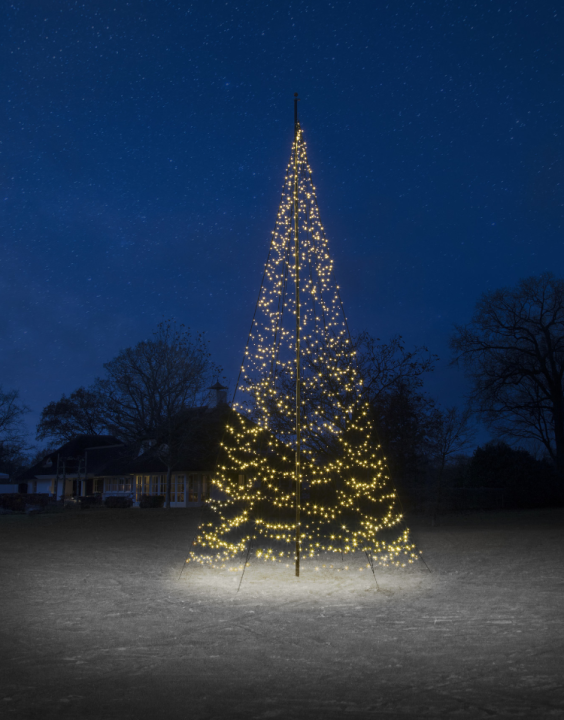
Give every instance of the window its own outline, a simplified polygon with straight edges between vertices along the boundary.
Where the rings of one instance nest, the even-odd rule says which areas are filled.
[[[153,491],[152,491],[154,495],[166,495],[166,476],[154,476],[153,479]]]
[[[150,476],[136,476],[136,496],[139,501],[142,495],[166,495],[166,477],[158,475]]]
[[[132,486],[129,477],[112,477],[107,480],[105,488],[106,492],[119,493],[130,493],[132,490]]]
[[[176,476],[176,502],[180,503],[184,503],[185,493],[184,495],[185,484],[185,480],[184,476]]]
[[[103,493],[104,489],[104,479],[102,478],[96,478],[94,481],[94,493]]]
[[[176,487],[175,476],[171,476],[170,485],[170,503],[176,502]],[[163,476],[163,485],[164,489],[163,493],[166,498],[166,483],[167,481],[166,476]]]
[[[201,497],[202,501],[210,499],[210,490],[211,480],[210,476],[204,475],[202,479],[202,490]]]
[[[188,502],[198,502],[199,480],[199,475],[189,475],[188,492]]]

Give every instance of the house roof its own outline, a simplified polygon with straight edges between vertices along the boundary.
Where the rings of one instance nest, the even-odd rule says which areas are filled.
[[[122,476],[131,474],[130,467],[139,454],[140,448],[139,442],[123,447],[122,452],[111,457],[107,457],[104,462],[99,463],[93,472],[98,477],[105,477]]]
[[[186,472],[213,471],[216,465],[219,447],[229,415],[234,412],[225,404],[214,407],[191,408],[185,412],[184,419],[179,436],[178,447],[173,469],[176,472],[182,471]],[[158,442],[140,456],[133,446],[130,453],[125,452],[121,456],[101,467],[97,473],[99,477],[132,474],[142,474],[163,473],[167,471],[166,462],[158,455],[163,442]]]
[[[97,468],[105,464],[113,457],[124,453],[125,444],[115,437],[107,435],[78,435],[54,451],[48,454],[43,459],[26,470],[17,477],[18,481],[34,479],[38,476],[55,476],[57,471],[57,459],[65,459],[67,475],[73,475],[78,469],[79,459],[83,459],[87,452],[87,465],[86,469],[88,474],[95,472]],[[80,470],[84,472],[84,466]]]
[[[162,473],[167,471],[167,464],[158,454],[164,442],[157,440],[155,445],[140,455],[141,443],[126,445],[113,436],[80,435],[68,442],[25,471],[18,478],[19,482],[40,477],[55,477],[57,469],[57,456],[66,458],[66,476],[77,474],[79,460],[87,454],[86,469],[88,476],[109,477],[138,474]],[[228,418],[236,414],[241,421],[243,418],[225,403],[214,407],[189,408],[185,411],[177,433],[178,439],[176,444],[178,448],[173,468],[175,472],[198,472],[213,471],[217,463],[219,448]],[[83,464],[80,473],[84,472]]]

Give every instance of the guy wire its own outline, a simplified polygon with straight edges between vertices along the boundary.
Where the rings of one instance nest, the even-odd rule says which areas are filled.
[[[249,540],[248,548],[246,557],[245,562],[243,567],[243,571],[241,576],[237,592],[238,593],[241,587],[243,579],[248,562],[249,557],[253,538],[251,537]]]

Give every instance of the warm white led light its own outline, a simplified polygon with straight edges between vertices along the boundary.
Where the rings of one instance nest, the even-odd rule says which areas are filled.
[[[354,353],[333,271],[326,235],[321,222],[302,130],[298,131],[294,142],[258,302],[244,358],[235,401],[221,446],[220,458],[214,480],[225,499],[209,501],[214,517],[201,527],[190,559],[219,566],[250,548],[254,556],[266,561],[294,558],[296,367],[296,278],[293,241],[294,217],[294,166],[297,170],[299,203],[300,363],[301,443],[300,475],[302,491],[300,532],[303,556],[312,557],[322,552],[349,553],[363,551],[384,564],[402,565],[418,558],[402,519],[379,445],[375,444],[370,410],[362,394],[362,381],[356,369]]]

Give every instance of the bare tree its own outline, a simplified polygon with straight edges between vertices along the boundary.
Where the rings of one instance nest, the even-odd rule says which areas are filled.
[[[513,288],[504,288],[484,294],[478,302],[471,322],[465,326],[456,326],[450,343],[455,355],[453,362],[462,361],[473,383],[471,401],[484,420],[499,436],[522,440],[533,440],[543,444],[554,463],[561,478],[564,478],[564,282],[550,273],[523,279]]]
[[[376,426],[377,438],[382,445],[387,457],[389,467],[395,478],[417,477],[425,457],[429,455],[433,444],[436,425],[440,415],[433,400],[423,391],[424,375],[433,371],[438,357],[430,352],[426,346],[416,347],[412,350],[407,350],[401,336],[396,334],[388,343],[383,343],[365,331],[354,339],[358,369],[363,380],[366,395],[371,405]]]
[[[28,449],[23,419],[29,408],[20,402],[18,390],[12,390],[4,391],[0,385],[0,464],[2,471],[15,472],[25,462]]]
[[[413,472],[421,458],[428,450],[435,420],[435,402],[422,391],[424,375],[434,369],[437,356],[430,353],[426,347],[416,347],[412,350],[407,350],[401,336],[397,335],[385,344],[365,331],[352,340],[352,346],[349,338],[336,339],[324,354],[313,351],[301,360],[302,374],[301,402],[304,409],[303,448],[310,457],[328,458],[340,451],[336,433],[325,428],[337,428],[341,432],[345,431],[346,423],[339,425],[331,398],[339,398],[342,405],[346,407],[355,391],[350,389],[349,380],[355,369],[362,379],[365,397],[371,405],[377,428],[377,439],[381,443],[388,458],[390,468],[396,476]],[[279,372],[276,378],[278,393],[273,394],[269,406],[270,428],[283,440],[293,437],[295,423],[291,408],[295,390],[295,368],[289,363],[283,373]]]
[[[221,371],[211,360],[204,334],[192,335],[189,329],[170,320],[160,323],[152,338],[139,342],[133,347],[121,350],[114,359],[104,365],[105,375],[88,388],[80,388],[69,396],[44,408],[38,428],[38,439],[55,438],[64,441],[79,433],[88,434],[109,433],[128,443],[150,438],[157,440],[163,448],[162,458],[169,458],[167,478],[167,507],[170,506],[171,475],[174,453],[165,451],[174,444],[180,421],[182,426],[186,425],[185,411],[206,402],[209,387]]]
[[[378,396],[372,403],[372,410],[376,426],[377,438],[385,451],[390,471],[398,481],[409,478],[416,479],[425,465],[427,459],[432,453],[434,445],[437,426],[440,420],[440,411],[436,408],[434,400],[421,390],[406,383],[397,386]]]
[[[388,343],[382,343],[365,331],[354,339],[356,354],[357,366],[363,381],[368,398],[371,403],[401,387],[418,388],[423,387],[423,376],[427,373],[433,371],[438,357],[430,352],[426,346],[415,347],[412,351],[407,351],[401,335],[393,336]]]
[[[102,399],[108,429],[126,440],[132,441],[155,435],[162,431],[180,411],[203,403],[207,394],[207,388],[221,370],[212,362],[203,333],[192,338],[190,331],[181,325],[177,327],[171,320],[159,324],[153,338],[142,341],[133,347],[123,350],[111,361],[104,365],[106,376],[97,380],[94,387]]]
[[[461,411],[454,405],[441,412],[435,429],[434,446],[434,455],[437,461],[437,468],[436,491],[433,518],[433,524],[435,526],[441,498],[444,472],[447,463],[452,456],[461,453],[473,443],[476,433],[476,428],[471,424],[472,412],[470,406]]]
[[[107,425],[104,401],[99,392],[81,387],[67,396],[63,395],[60,400],[51,402],[43,409],[36,432],[37,441],[49,438],[54,442],[62,444],[70,440],[78,434],[99,435],[107,432]]]
[[[8,391],[4,391],[0,385],[0,437],[4,440],[8,440],[13,437],[18,436],[23,432],[22,425],[23,416],[30,410],[19,401],[19,391],[15,390]]]

